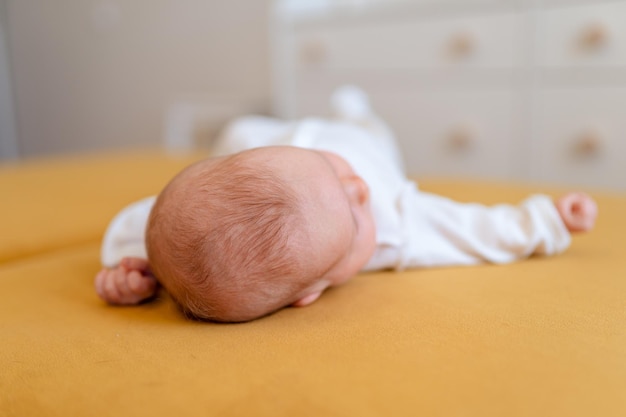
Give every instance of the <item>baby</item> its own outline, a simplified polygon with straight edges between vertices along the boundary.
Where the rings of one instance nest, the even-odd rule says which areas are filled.
[[[504,263],[532,256],[558,254],[570,245],[570,232],[588,231],[593,227],[597,213],[595,202],[583,193],[569,193],[555,202],[543,195],[532,196],[518,206],[502,205],[487,207],[476,204],[462,204],[418,190],[403,171],[399,153],[389,129],[371,112],[366,95],[356,88],[346,87],[335,92],[332,103],[340,120],[330,121],[311,119],[290,123],[264,118],[243,118],[230,125],[218,144],[216,157],[193,164],[174,178],[158,196],[139,201],[122,211],[109,226],[103,242],[102,257],[104,268],[97,274],[95,284],[99,296],[111,304],[136,304],[155,295],[158,281],[189,317],[216,321],[237,322],[256,319],[287,306],[307,306],[316,300],[327,288],[344,283],[360,271],[390,268],[398,269],[452,265],[469,265],[485,262]]]

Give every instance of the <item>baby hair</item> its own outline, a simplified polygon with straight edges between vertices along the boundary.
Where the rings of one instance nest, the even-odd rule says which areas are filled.
[[[299,278],[299,259],[301,218],[297,194],[285,181],[275,174],[268,164],[245,157],[245,153],[234,155],[215,163],[201,162],[192,166],[174,178],[159,196],[151,213],[146,233],[146,243],[151,266],[157,278],[189,317],[217,321],[246,321],[272,312],[295,300],[290,299],[308,283]]]

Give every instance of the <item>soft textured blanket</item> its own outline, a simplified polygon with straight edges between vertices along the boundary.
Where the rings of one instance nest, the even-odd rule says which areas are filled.
[[[255,322],[231,325],[192,322],[183,318],[165,294],[154,302],[130,309],[107,306],[96,297],[91,281],[99,266],[99,241],[108,221],[125,204],[158,191],[176,171],[201,156],[171,157],[149,151],[41,160],[0,167],[0,341],[0,416],[134,416],[138,415],[301,416],[624,416],[626,410],[626,196],[593,193],[601,210],[596,231],[576,238],[567,253],[553,258],[535,258],[509,265],[364,274],[325,295],[311,307],[285,310]],[[423,180],[422,188],[469,202],[516,202],[531,192],[556,192],[551,189],[485,182]]]

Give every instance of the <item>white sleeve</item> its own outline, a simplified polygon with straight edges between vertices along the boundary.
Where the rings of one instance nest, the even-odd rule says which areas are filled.
[[[533,195],[517,206],[504,204],[488,207],[483,205],[458,203],[446,198],[427,193],[419,192],[414,189],[404,209],[411,211],[404,214],[408,216],[408,244],[405,249],[403,265],[407,267],[416,267],[476,264],[481,262],[506,263],[534,255],[550,255],[562,252],[570,245],[571,237],[551,199],[544,195]]]
[[[104,267],[116,267],[123,257],[135,257],[147,259],[147,254],[145,244],[145,231],[149,215],[157,197],[149,197],[134,203],[128,206],[118,213],[110,223],[104,236],[101,249],[101,262]]]

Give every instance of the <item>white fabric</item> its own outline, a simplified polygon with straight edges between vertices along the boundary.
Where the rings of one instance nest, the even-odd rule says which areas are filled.
[[[147,253],[144,241],[145,232],[149,215],[156,198],[154,196],[143,199],[128,206],[116,215],[109,225],[103,239],[101,250],[101,262],[103,266],[109,267],[113,267],[119,264],[122,258],[127,257],[135,257],[147,259]]]
[[[375,219],[377,235],[377,249],[364,270],[389,268],[400,269],[408,268],[475,264],[483,262],[504,263],[527,257],[532,254],[551,255],[564,251],[570,245],[570,236],[550,198],[542,195],[532,196],[518,206],[500,205],[489,207],[477,204],[461,204],[439,196],[419,191],[416,184],[406,178],[394,139],[382,122],[371,114],[356,120],[346,117],[337,121],[310,119],[290,123],[262,117],[250,117],[237,120],[227,128],[216,149],[218,154],[229,154],[256,147],[274,145],[288,145],[333,152],[345,158],[370,187],[371,207]],[[102,264],[111,267],[117,265],[124,256],[145,257],[144,236],[146,223],[154,198],[141,201],[124,209],[111,223],[104,239],[102,250]]]

